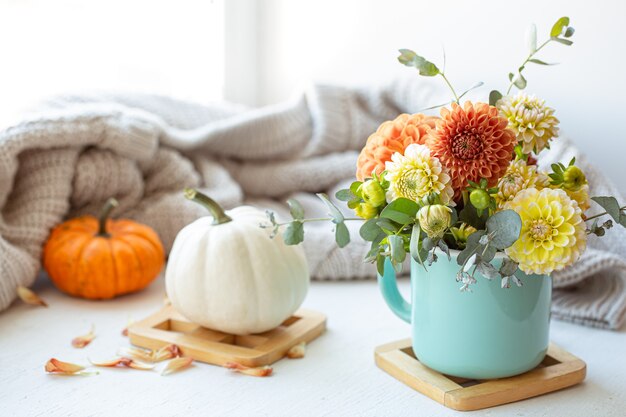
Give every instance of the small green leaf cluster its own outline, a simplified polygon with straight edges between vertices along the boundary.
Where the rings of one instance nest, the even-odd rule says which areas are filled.
[[[550,177],[550,184],[569,191],[579,191],[587,182],[586,178],[583,172],[579,167],[575,166],[575,158],[572,159],[567,166],[561,163],[556,163],[551,165],[552,172],[547,175]]]
[[[339,190],[335,195],[338,200],[346,202],[348,207],[354,210],[358,216],[366,220],[377,216],[386,204],[386,194],[389,187],[389,183],[385,178],[385,171],[379,175],[373,172],[373,178],[367,179],[363,182],[359,181],[354,181],[348,189]]]

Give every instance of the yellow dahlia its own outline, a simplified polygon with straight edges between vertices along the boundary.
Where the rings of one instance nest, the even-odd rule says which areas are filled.
[[[436,117],[419,114],[410,115],[408,114],[401,114],[396,119],[382,123],[377,130],[368,138],[365,146],[360,153],[357,162],[356,178],[361,181],[372,176],[372,172],[379,174],[384,170],[385,164],[395,152],[403,153],[407,146],[414,143],[422,144],[425,136],[428,131],[435,126]]]
[[[529,188],[519,192],[512,200],[505,204],[504,208],[513,210],[520,215],[522,222],[520,237],[512,246],[506,249],[507,255],[513,260],[519,263],[519,268],[527,274],[549,274],[554,271],[559,270],[574,263],[584,251],[586,246],[586,227],[582,218],[582,214],[578,204],[567,195],[564,190],[545,188],[539,191],[535,188]]]
[[[509,122],[508,127],[516,133],[517,139],[521,145],[524,153],[528,153],[533,152],[537,154],[545,148],[550,140],[558,135],[558,125],[559,121],[554,115],[554,109],[546,106],[545,101],[533,96],[529,96],[522,92],[514,96],[506,96],[497,102],[497,106],[503,116],[507,118]]]
[[[543,180],[539,182],[539,176],[536,165],[529,165],[523,160],[516,160],[511,162],[505,174],[498,182],[498,193],[494,196],[498,206],[500,208],[508,201],[512,200],[521,190],[533,187],[540,188],[538,183],[544,184]]]
[[[432,193],[440,194],[442,204],[449,205],[453,204],[452,200],[453,194],[450,177],[447,171],[441,164],[439,160],[430,155],[430,150],[425,145],[412,144],[405,149],[404,155],[396,151],[391,157],[391,161],[387,161],[385,167],[387,171],[386,178],[389,182],[390,201],[399,197],[403,197],[417,202]]]
[[[496,185],[497,181],[506,171],[512,158],[515,142],[515,135],[513,131],[507,128],[508,121],[499,115],[498,110],[494,107],[484,103],[473,104],[467,100],[462,107],[453,102],[451,110],[445,108],[441,109],[441,119],[437,120],[436,128],[428,132],[425,143],[431,150],[432,155],[440,160],[443,166],[449,170],[453,182],[452,186],[457,200],[468,185],[468,179],[478,183],[481,178],[485,178],[490,186]]]

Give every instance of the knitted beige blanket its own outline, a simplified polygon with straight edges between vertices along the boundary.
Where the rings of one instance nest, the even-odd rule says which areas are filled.
[[[323,86],[314,87],[306,95],[280,105],[257,109],[221,104],[202,106],[153,96],[89,96],[60,98],[45,104],[16,123],[0,132],[0,310],[7,308],[16,296],[16,286],[32,284],[39,270],[42,247],[52,227],[66,218],[87,213],[94,214],[107,198],[113,196],[121,202],[116,215],[138,220],[156,229],[168,250],[181,227],[206,214],[203,209],[183,198],[181,192],[185,186],[200,187],[228,208],[242,204],[252,204],[288,215],[283,202],[292,195],[302,201],[309,216],[325,215],[325,209],[312,193],[325,192],[330,195],[353,179],[358,151],[379,123],[403,112],[415,112],[437,101],[417,82],[391,84],[388,88],[362,90]],[[621,326],[626,308],[626,231],[616,226],[601,240],[592,237],[584,258],[568,270],[554,274],[554,317],[583,324],[614,329]],[[313,279],[375,278],[375,267],[361,262],[369,247],[358,235],[358,224],[351,224],[352,243],[342,251],[335,246],[330,224],[307,225],[305,246]],[[618,195],[618,190],[586,162],[566,140],[558,139],[542,163],[558,160],[568,161],[575,154],[587,173],[594,195]]]

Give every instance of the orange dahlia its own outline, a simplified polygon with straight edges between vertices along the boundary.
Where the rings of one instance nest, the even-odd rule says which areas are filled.
[[[414,143],[419,144],[423,144],[428,131],[435,127],[435,123],[439,118],[420,114],[402,114],[392,121],[386,121],[380,125],[376,132],[369,137],[357,160],[357,170],[356,175],[357,179],[361,181],[372,176],[372,172],[381,173],[385,168],[385,162],[390,161],[392,155],[396,152],[403,154],[407,146]]]
[[[455,194],[455,199],[459,198],[462,191],[468,187],[468,180],[478,182],[481,178],[485,178],[490,186],[495,186],[500,178],[506,171],[513,156],[513,150],[516,143],[515,133],[507,128],[508,120],[500,115],[497,108],[484,103],[473,104],[468,100],[462,107],[452,102],[452,109],[443,108],[435,129],[430,130],[426,138],[425,144],[431,149],[432,155],[440,160],[443,166],[448,168]]]

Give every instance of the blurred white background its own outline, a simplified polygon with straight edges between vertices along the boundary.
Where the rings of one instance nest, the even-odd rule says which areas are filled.
[[[626,33],[623,29],[626,3],[617,0],[595,2],[530,0],[519,2],[450,0],[443,2],[415,0],[307,0],[196,0],[160,1],[138,0],[48,0],[2,0],[0,10],[0,118],[44,96],[58,93],[100,90],[151,92],[201,102],[225,99],[255,106],[275,103],[301,91],[310,81],[354,85],[381,85],[398,76],[412,76],[412,70],[396,63],[397,48],[410,48],[441,65],[443,47],[447,56],[447,75],[460,91],[480,80],[486,83],[472,97],[485,100],[490,89],[507,87],[507,73],[514,70],[527,55],[524,34],[532,21],[537,25],[539,42],[547,36],[554,20],[567,14],[576,30],[571,48],[553,43],[537,56],[545,61],[561,63],[553,67],[527,67],[528,91],[544,98],[557,112],[563,131],[626,192],[625,169],[622,160],[626,152],[626,136],[621,130],[625,112],[622,103],[626,90],[624,79]],[[425,79],[443,89],[441,79]]]

